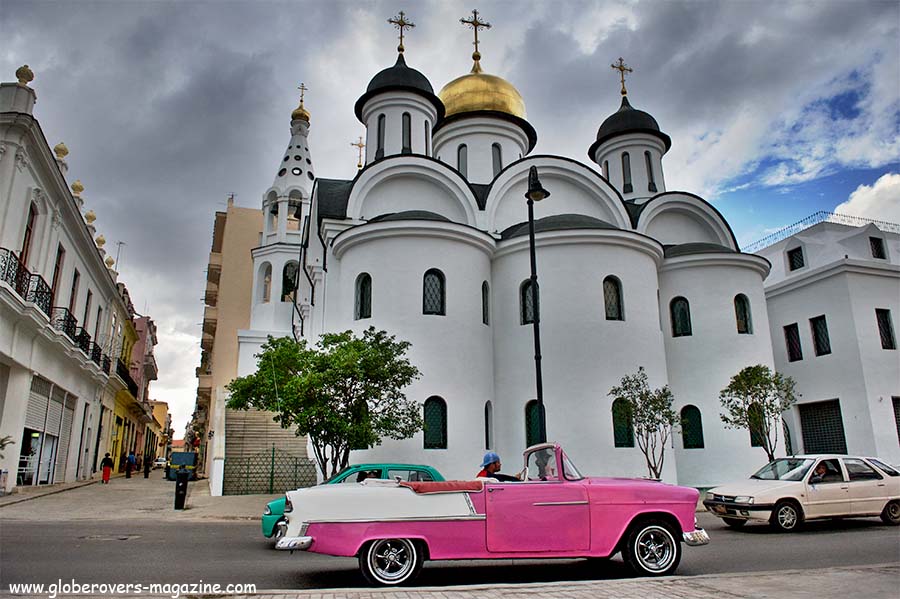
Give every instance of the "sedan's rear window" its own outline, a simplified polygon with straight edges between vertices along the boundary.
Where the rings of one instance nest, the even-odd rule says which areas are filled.
[[[900,476],[900,472],[895,469],[882,461],[878,459],[872,458],[867,458],[868,461],[873,464],[877,467],[883,472],[889,476],[893,477]]]
[[[775,480],[798,481],[802,480],[805,474],[812,464],[814,460],[807,458],[780,458],[768,464],[751,476],[753,478],[767,480]]]

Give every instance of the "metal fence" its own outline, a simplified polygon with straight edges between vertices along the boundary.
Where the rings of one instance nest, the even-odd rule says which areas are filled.
[[[270,448],[249,456],[226,458],[224,465],[223,495],[270,494],[280,493],[297,488],[314,486],[317,482],[315,462],[307,458],[301,458],[274,446]]]

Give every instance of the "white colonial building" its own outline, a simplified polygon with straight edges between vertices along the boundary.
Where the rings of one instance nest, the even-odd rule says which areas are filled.
[[[644,367],[653,386],[669,385],[686,426],[675,433],[663,478],[700,487],[755,470],[765,459],[761,449],[751,447],[748,431],[722,428],[718,393],[741,368],[758,363],[774,366],[764,286],[771,265],[764,257],[742,253],[728,224],[713,206],[694,194],[666,189],[663,159],[672,142],[650,114],[631,107],[623,86],[621,107],[600,124],[596,138],[583,140],[592,165],[557,156],[532,154],[538,134],[528,122],[523,98],[507,80],[483,72],[477,50],[472,71],[448,83],[437,95],[423,73],[407,65],[402,49],[394,65],[376,74],[356,104],[355,115],[366,128],[365,165],[352,180],[315,179],[307,138],[311,116],[302,105],[292,115],[290,143],[263,200],[264,224],[260,246],[252,251],[254,267],[250,329],[239,331],[239,375],[256,370],[255,354],[267,335],[293,334],[314,342],[322,333],[375,326],[413,344],[409,356],[423,375],[406,390],[408,397],[424,404],[426,430],[412,438],[354,452],[350,460],[424,462],[451,477],[473,476],[487,447],[499,451],[512,470],[523,448],[538,438],[526,198],[529,169],[534,165],[551,197],[534,206],[547,436],[562,443],[584,471],[594,474],[638,476],[647,473],[628,422],[607,393],[626,375]]]

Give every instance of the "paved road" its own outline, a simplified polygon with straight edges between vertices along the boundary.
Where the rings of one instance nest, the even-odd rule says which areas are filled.
[[[142,519],[87,520],[47,522],[4,519],[0,511],[0,592],[8,589],[8,583],[66,581],[164,583],[204,582],[219,583],[255,583],[259,589],[335,588],[364,586],[354,560],[301,553],[291,554],[273,551],[260,535],[257,522],[161,521]],[[805,531],[788,535],[773,533],[765,526],[748,526],[740,531],[731,531],[707,514],[699,514],[700,524],[709,530],[713,542],[707,547],[686,548],[679,575],[817,568],[842,565],[861,565],[900,561],[900,531],[875,519],[809,523]],[[629,576],[619,557],[607,562],[582,560],[544,561],[441,562],[427,564],[417,584],[435,586],[521,582],[603,580]]]

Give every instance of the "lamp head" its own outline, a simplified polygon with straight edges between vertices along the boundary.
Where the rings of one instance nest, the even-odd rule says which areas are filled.
[[[525,195],[526,198],[536,202],[544,199],[550,196],[550,192],[542,188],[538,175],[536,166],[532,166],[529,171],[528,186],[528,190]]]

